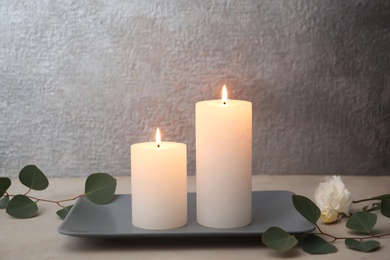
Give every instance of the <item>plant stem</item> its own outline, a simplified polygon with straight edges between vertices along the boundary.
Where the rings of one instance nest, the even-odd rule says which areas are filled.
[[[31,190],[31,188],[27,189],[29,190],[23,195],[26,196]]]
[[[333,238],[333,240],[329,242],[332,243],[336,241],[336,240],[347,239],[351,238],[352,239],[365,240],[363,239],[378,238],[388,236],[390,236],[390,233],[387,233],[378,235],[374,235],[359,237],[337,237],[327,233],[323,232],[317,224],[315,225],[320,233],[316,233],[319,235],[323,235],[328,237]]]
[[[81,194],[73,198],[66,199],[55,201],[57,200],[52,200],[39,198],[31,196],[28,196],[26,195],[28,192],[23,195],[31,199],[36,200],[36,203],[40,201],[51,203],[54,203],[61,207],[64,207],[61,203],[69,201],[71,201],[75,200],[80,197],[84,195],[85,194]],[[16,195],[6,194],[10,197],[14,197]]]
[[[355,202],[355,200],[351,203],[359,203],[367,201],[370,201],[377,200],[377,201],[381,199],[375,198],[368,198],[366,199],[356,200]]]

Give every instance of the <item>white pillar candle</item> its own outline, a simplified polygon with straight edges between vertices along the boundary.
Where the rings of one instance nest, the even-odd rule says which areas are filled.
[[[251,204],[252,194],[251,188],[252,170],[252,102],[237,100],[228,100],[225,86],[224,85],[223,98],[219,100],[201,101],[196,104],[196,178],[197,222],[202,225],[215,228],[234,228],[244,226],[251,222],[252,214]]]
[[[131,145],[131,178],[132,200],[132,224],[137,227],[145,229],[159,230],[176,228],[187,224],[187,176],[186,145],[182,143],[170,142],[162,142],[158,140],[159,130],[157,130],[156,138],[156,142],[151,142],[139,143]]]

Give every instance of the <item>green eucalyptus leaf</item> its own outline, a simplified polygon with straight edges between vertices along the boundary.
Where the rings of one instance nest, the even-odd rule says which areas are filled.
[[[65,218],[68,214],[73,206],[74,205],[70,205],[70,206],[65,207],[60,210],[59,209],[56,213],[61,219],[65,219]]]
[[[11,185],[11,180],[9,178],[5,177],[0,177],[0,198],[4,195],[7,190]]]
[[[1,198],[0,199],[0,209],[5,209],[7,206],[9,202],[9,196],[5,196]]]
[[[347,238],[346,240],[345,238],[345,244],[350,248],[363,252],[369,252],[379,247],[380,245],[380,243],[378,241],[374,240],[370,240],[366,241],[356,240],[351,238]]]
[[[382,215],[383,215],[388,218],[390,218],[390,198],[384,198],[386,199],[382,199],[381,204],[381,211]]]
[[[374,214],[366,211],[365,212],[361,211],[354,214],[349,218],[346,224],[346,227],[353,230],[366,233],[370,233],[370,232],[375,225],[377,220],[377,215]]]
[[[27,165],[20,171],[19,175],[19,179],[22,184],[34,190],[43,190],[47,188],[49,184],[47,177],[44,174],[37,166],[33,165]]]
[[[85,188],[85,194],[88,199],[93,202],[97,204],[105,204],[111,201],[115,194],[116,184],[116,179],[110,175],[106,173],[94,173],[89,176],[86,181]]]
[[[262,242],[268,247],[278,251],[286,251],[294,247],[298,242],[298,240],[293,236],[281,229],[277,227],[271,227],[266,230],[262,236]]]
[[[307,253],[312,254],[326,254],[333,253],[337,252],[337,248],[322,238],[316,235],[312,234],[308,234],[304,239],[302,245],[303,250]]]
[[[38,207],[36,203],[26,196],[24,195],[17,195],[10,200],[6,209],[7,214],[16,218],[24,219],[33,217],[36,213],[38,211]]]
[[[306,197],[298,195],[293,195],[292,198],[295,209],[305,218],[310,222],[315,225],[321,215],[321,211],[320,210],[315,203],[314,203],[309,199]]]

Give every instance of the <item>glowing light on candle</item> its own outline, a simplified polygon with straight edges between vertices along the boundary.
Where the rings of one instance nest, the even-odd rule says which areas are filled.
[[[223,105],[226,105],[227,103],[227,98],[228,100],[226,85],[223,85],[222,93],[222,97]]]
[[[159,128],[157,128],[156,133],[156,140],[157,148],[160,148],[161,144],[161,136]]]

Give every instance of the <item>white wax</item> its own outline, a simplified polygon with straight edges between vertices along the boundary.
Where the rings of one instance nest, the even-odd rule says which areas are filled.
[[[137,227],[147,229],[159,230],[176,228],[187,224],[187,176],[186,145],[181,143],[169,142],[162,142],[159,149],[155,142],[146,142],[131,145],[131,178],[132,200],[132,224]]]
[[[252,198],[251,189],[252,167],[252,103],[247,101],[235,100],[227,100],[227,104],[223,104],[222,100],[210,100],[196,103],[196,178],[197,222],[202,225],[215,228],[232,228],[244,226],[251,222],[252,214],[251,200]]]

